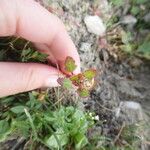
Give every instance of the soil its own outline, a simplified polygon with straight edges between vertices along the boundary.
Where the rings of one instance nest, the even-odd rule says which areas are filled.
[[[95,89],[92,91],[91,96],[88,100],[83,100],[84,108],[88,110],[92,110],[98,114],[100,118],[104,122],[101,128],[100,133],[107,136],[115,138],[118,133],[118,131],[121,127],[123,122],[127,124],[138,122],[140,120],[150,120],[150,67],[149,62],[143,61],[139,58],[131,57],[116,58],[116,53],[111,50],[112,45],[109,45],[109,41],[106,42],[103,37],[99,37],[93,34],[89,33],[84,22],[85,16],[90,15],[99,15],[103,20],[105,24],[108,21],[113,12],[108,4],[107,0],[94,1],[80,1],[78,0],[69,2],[65,0],[60,1],[56,0],[54,1],[52,0],[48,3],[45,1],[44,5],[48,7],[50,6],[50,10],[58,15],[62,19],[65,24],[67,29],[77,48],[80,55],[82,69],[84,70],[88,68],[96,68],[98,72]],[[119,117],[116,117],[116,111],[120,105],[120,103],[125,101],[134,101],[140,103],[142,108],[142,117],[143,118],[139,117],[140,113],[132,114],[128,117],[126,113],[122,114],[120,113]],[[148,135],[149,131],[146,131]]]

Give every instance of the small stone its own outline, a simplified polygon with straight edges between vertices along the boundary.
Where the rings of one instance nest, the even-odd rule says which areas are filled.
[[[86,42],[82,42],[81,45],[81,46],[79,50],[82,52],[88,52],[86,51],[90,52],[89,51],[91,52],[91,44]]]
[[[132,101],[123,101],[125,102],[120,102],[120,104],[118,108],[116,110],[116,117],[122,116],[125,120],[127,124],[130,124],[135,123],[139,121],[143,121],[147,119],[145,113],[144,113],[142,108],[140,104],[141,103],[139,103]]]
[[[137,110],[141,110],[142,109],[140,104],[136,102],[132,101],[130,101],[122,103],[124,104],[124,107],[126,107],[130,109]]]
[[[87,30],[91,33],[101,36],[104,35],[104,34],[106,30],[106,28],[101,18],[100,17],[95,15],[96,16],[86,16],[84,19],[85,25],[86,23]]]
[[[136,24],[137,20],[134,16],[130,15],[126,15],[128,16],[124,16],[121,21],[121,23],[126,24],[132,24],[132,25]]]
[[[99,116],[97,114],[94,119],[95,120],[99,121]]]
[[[150,13],[146,14],[144,17],[144,21],[147,23],[149,23],[150,21]]]

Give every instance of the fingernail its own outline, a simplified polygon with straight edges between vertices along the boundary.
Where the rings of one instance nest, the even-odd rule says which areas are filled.
[[[58,74],[56,75],[51,75],[46,81],[46,87],[56,87],[60,86],[60,85],[57,80],[59,78],[63,78],[66,76],[62,74]]]
[[[49,87],[57,87],[61,85],[57,82],[58,77],[59,79],[58,75],[51,75],[46,81],[46,85],[44,86]]]

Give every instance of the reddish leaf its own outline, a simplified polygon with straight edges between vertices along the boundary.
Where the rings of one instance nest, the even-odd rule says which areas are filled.
[[[76,68],[77,67],[73,58],[69,56],[68,55],[65,61],[65,70],[68,72],[73,72]]]
[[[60,85],[67,89],[71,89],[72,87],[72,83],[70,79],[66,78],[58,78],[57,81]]]
[[[81,97],[85,98],[89,96],[90,94],[88,90],[84,88],[79,88],[77,91],[80,97]]]
[[[70,79],[75,86],[80,86],[81,82],[82,84],[83,78],[84,78],[82,74],[77,74],[79,75],[74,75],[70,77]]]
[[[58,78],[57,81],[62,87],[63,83],[64,78]]]
[[[83,74],[86,79],[91,80],[96,76],[96,70],[94,69],[91,69],[84,71]]]

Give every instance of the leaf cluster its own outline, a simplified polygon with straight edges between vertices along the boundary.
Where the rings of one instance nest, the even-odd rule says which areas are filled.
[[[40,97],[38,92],[31,92],[27,95],[23,94],[16,97],[10,97],[4,98],[0,100],[0,105],[2,106],[0,116],[1,117],[0,124],[0,141],[6,140],[9,135],[16,133],[21,136],[28,140],[29,139],[34,143],[41,143],[51,149],[65,149],[70,146],[76,149],[80,149],[87,145],[88,140],[86,135],[88,131],[94,124],[93,119],[86,113],[72,106],[66,106],[68,107],[63,106],[57,107],[55,109],[51,107],[49,101],[48,103],[48,98],[46,94],[44,96],[44,101],[41,101]],[[34,145],[32,143],[31,147]]]
[[[94,69],[89,69],[83,72],[76,75],[73,74],[73,72],[76,68],[77,67],[73,58],[69,56],[67,58],[66,56],[65,65],[65,70],[71,74],[67,79],[67,77],[65,78],[60,78],[58,79],[58,83],[63,86],[63,87],[67,89],[71,89],[74,85],[75,86],[77,87],[77,91],[79,95],[80,96],[84,98],[89,96],[90,92],[90,91],[93,87],[95,82],[94,79],[96,75],[96,70]]]
[[[149,2],[148,0],[129,0],[128,2],[120,0],[111,0],[110,3],[114,8],[114,10],[123,10],[122,13],[122,15],[121,14],[114,13],[111,18],[111,19],[108,20],[108,28],[112,29],[111,28],[113,25],[118,23],[121,24],[121,20],[120,19],[123,14],[124,15],[130,15],[134,17],[135,17],[136,21],[132,30],[130,29],[129,28],[130,24],[126,25],[123,24],[121,27],[124,29],[123,33],[121,33],[121,38],[122,42],[121,46],[119,43],[117,44],[125,54],[127,54],[140,57],[149,60],[150,58],[150,47],[149,49],[150,44],[149,39],[150,35],[149,32],[142,32],[144,31],[148,31],[150,27],[150,23],[148,20],[146,21],[145,17],[148,16],[150,7]],[[128,5],[129,6],[127,10],[125,9],[124,5]],[[128,12],[125,13],[127,14],[124,14],[124,10]],[[115,45],[117,42],[116,40]]]

